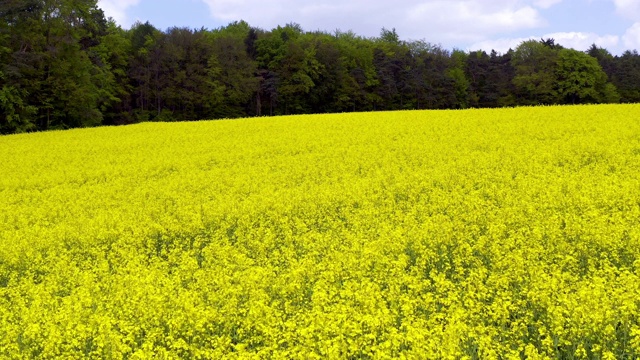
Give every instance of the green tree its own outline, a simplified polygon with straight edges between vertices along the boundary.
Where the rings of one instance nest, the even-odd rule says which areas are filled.
[[[615,71],[615,57],[606,49],[599,47],[595,44],[592,44],[590,48],[585,52],[590,56],[596,59],[602,68],[607,75],[609,79],[612,79]]]
[[[437,109],[454,108],[458,106],[458,101],[455,82],[449,71],[452,65],[451,53],[439,46],[436,46],[425,43],[420,43],[411,51],[415,53],[416,61],[416,69],[414,73],[417,85],[417,100],[419,107],[423,107],[431,109]]]
[[[468,55],[464,52],[459,50],[454,50],[451,56],[452,65],[447,72],[447,76],[452,80],[455,91],[456,103],[455,108],[466,108],[469,106],[470,96],[469,92],[470,84],[467,78],[464,70]]]
[[[337,38],[329,34],[317,32],[309,40],[315,49],[315,59],[318,63],[316,77],[314,81],[314,86],[311,88],[307,97],[307,107],[310,112],[316,113],[344,111],[344,104],[338,104],[341,94],[338,90],[347,75],[344,61],[341,57],[340,51],[337,45]],[[346,100],[347,103],[346,108],[353,104]]]
[[[465,73],[470,85],[470,105],[474,107],[497,107],[513,105],[513,68],[511,65],[511,52],[501,55],[494,51],[489,54],[483,51],[476,51],[470,53],[467,58],[465,69]]]
[[[96,0],[42,0],[38,1],[6,1],[0,5],[0,20],[3,42],[2,58],[3,90],[4,107],[12,109],[9,116],[5,116],[5,124],[11,116],[13,124],[19,110],[20,129],[44,129],[99,125],[102,121],[101,105],[106,101],[100,93],[100,89],[108,89],[111,85],[106,76],[109,70],[95,55],[95,50],[105,33],[107,24],[102,11],[97,8]]]
[[[207,39],[205,29],[193,30],[186,28],[170,28],[159,39],[153,50],[156,58],[153,62],[152,70],[155,76],[152,78],[153,88],[156,95],[158,112],[155,120],[165,121],[184,120],[195,120],[209,117],[213,112],[213,107],[221,101],[217,83],[211,68],[214,64],[209,61],[213,55],[213,47]]]
[[[562,49],[558,51],[556,71],[556,91],[559,97],[566,103],[576,104],[579,103],[594,103],[615,101],[615,96],[611,84],[607,84],[607,76],[598,63],[596,59],[582,52],[571,49]]]
[[[252,27],[242,20],[213,30],[176,28],[161,31],[149,23],[137,23],[129,30],[124,30],[106,18],[94,0],[5,0],[0,3],[0,133],[7,133],[153,120],[157,121],[239,117],[252,115],[432,108],[436,109],[568,103],[623,102],[640,102],[640,55],[633,50],[616,57],[594,45],[585,53],[563,48],[552,39],[530,40],[505,53],[449,51],[423,41],[402,41],[395,30],[383,29],[377,38],[365,38],[350,32],[306,32],[296,23],[266,31]]]
[[[0,90],[0,134],[18,133],[30,131],[35,129],[35,124],[30,121],[32,116],[36,113],[37,108],[33,106],[25,104],[23,99],[26,98],[26,94],[22,93],[15,87],[3,84]],[[0,71],[0,81],[4,80],[4,75]]]
[[[632,51],[626,51],[619,57],[615,58],[615,69],[611,80],[618,90],[621,98],[621,102],[628,103],[633,103],[640,102],[640,54],[636,50]]]
[[[375,103],[381,102],[381,100],[374,90],[380,83],[376,73],[376,69],[374,63],[373,51],[374,45],[370,40],[358,36],[352,32],[336,32],[335,36],[336,40],[336,46],[340,55],[339,62],[340,66],[339,81],[336,92],[336,106],[338,111],[343,111],[372,110]]]
[[[316,60],[316,48],[310,36],[302,36],[287,43],[285,57],[280,61],[278,70],[281,80],[278,89],[285,114],[296,113],[304,113],[308,111],[307,96],[315,86],[315,82],[319,80],[319,74],[322,69],[322,65]]]
[[[381,109],[402,109],[413,108],[415,105],[415,98],[413,88],[416,82],[412,81],[412,69],[415,68],[415,59],[409,46],[400,40],[394,28],[392,31],[382,28],[380,37],[376,41],[373,55],[374,65],[376,69],[378,82],[376,92],[383,101],[381,105]]]
[[[0,69],[0,134],[4,134],[20,132],[24,132],[35,129],[35,125],[32,118],[37,110],[34,106],[27,105],[24,100],[28,98],[25,91],[17,88],[13,85],[9,84],[3,71],[7,68],[4,64],[8,64],[10,60],[10,56],[12,52],[7,41],[9,37],[8,32],[9,23],[2,23],[0,26],[0,64],[4,65]]]
[[[128,32],[129,39],[131,46],[131,53],[129,61],[128,74],[129,80],[131,84],[132,102],[134,121],[141,121],[150,120],[154,104],[157,102],[152,93],[152,82],[154,75],[152,68],[158,69],[157,58],[154,53],[158,40],[163,36],[160,31],[148,22],[144,23],[136,22]]]
[[[105,33],[101,40],[91,51],[96,63],[102,64],[102,71],[95,76],[98,82],[99,106],[104,118],[103,123],[108,125],[119,124],[125,124],[133,122],[131,115],[133,111],[131,97],[132,88],[128,74],[132,50],[131,43],[126,32],[111,19],[107,23]]]
[[[515,75],[513,82],[515,89],[518,103],[523,105],[554,104],[560,101],[556,89],[556,74],[557,56],[559,50],[546,44],[534,40],[530,40],[521,43],[516,49],[513,55],[512,62],[515,69]]]
[[[258,54],[257,59],[263,76],[261,89],[266,91],[265,84],[273,85],[269,89],[269,94],[266,94],[270,101],[270,107],[272,110],[276,100],[278,104],[278,114],[304,113],[309,109],[306,97],[314,86],[321,70],[321,65],[316,58],[316,50],[312,34],[305,35],[298,24],[290,24],[286,26],[273,29],[270,33],[257,41]],[[276,89],[274,93],[273,84]]]
[[[215,79],[220,85],[220,104],[214,113],[216,117],[234,118],[248,115],[256,110],[254,100],[259,90],[260,82],[257,75],[258,71],[257,61],[252,58],[255,53],[255,43],[257,35],[246,22],[238,22],[216,31],[211,38],[212,52],[211,64],[217,68],[217,75]]]

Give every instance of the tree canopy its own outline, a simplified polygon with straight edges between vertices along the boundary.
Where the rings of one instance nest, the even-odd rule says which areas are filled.
[[[553,39],[529,40],[503,54],[497,52],[448,50],[425,41],[402,41],[395,29],[382,29],[379,37],[367,38],[348,32],[304,31],[298,24],[289,24],[269,30],[254,28],[242,20],[217,29],[170,28],[163,31],[148,23],[136,23],[127,31],[105,17],[96,0],[12,0],[0,2],[0,134],[101,125],[125,124],[142,121],[172,121],[289,114],[403,109],[431,109],[515,106],[519,105],[640,102],[640,55],[634,49],[616,57],[594,44],[586,53],[564,48]]]

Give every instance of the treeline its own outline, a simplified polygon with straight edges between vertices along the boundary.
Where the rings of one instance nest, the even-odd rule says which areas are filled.
[[[350,32],[305,32],[298,25],[292,24],[266,31],[240,21],[215,30],[175,28],[162,31],[147,23],[138,23],[126,31],[107,19],[95,0],[7,0],[0,3],[0,133],[7,133],[153,121],[171,121],[290,114],[407,109],[455,109],[473,107],[499,107],[520,105],[640,102],[640,54],[629,50],[620,57],[594,45],[586,53],[564,48],[551,39],[524,42],[506,53],[450,51],[424,41],[401,41],[395,31],[383,29],[378,38],[365,38]]]

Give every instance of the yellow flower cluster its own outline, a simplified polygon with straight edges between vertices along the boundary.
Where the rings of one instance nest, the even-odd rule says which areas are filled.
[[[640,104],[486,110],[397,112],[306,116],[189,123],[163,123],[6,136],[0,139],[0,358],[227,359],[411,359],[422,358],[457,359],[633,359],[640,355]]]

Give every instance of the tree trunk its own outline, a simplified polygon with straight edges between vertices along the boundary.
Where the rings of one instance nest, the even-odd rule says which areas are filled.
[[[256,95],[256,116],[261,116],[261,98],[260,91],[258,91]]]

